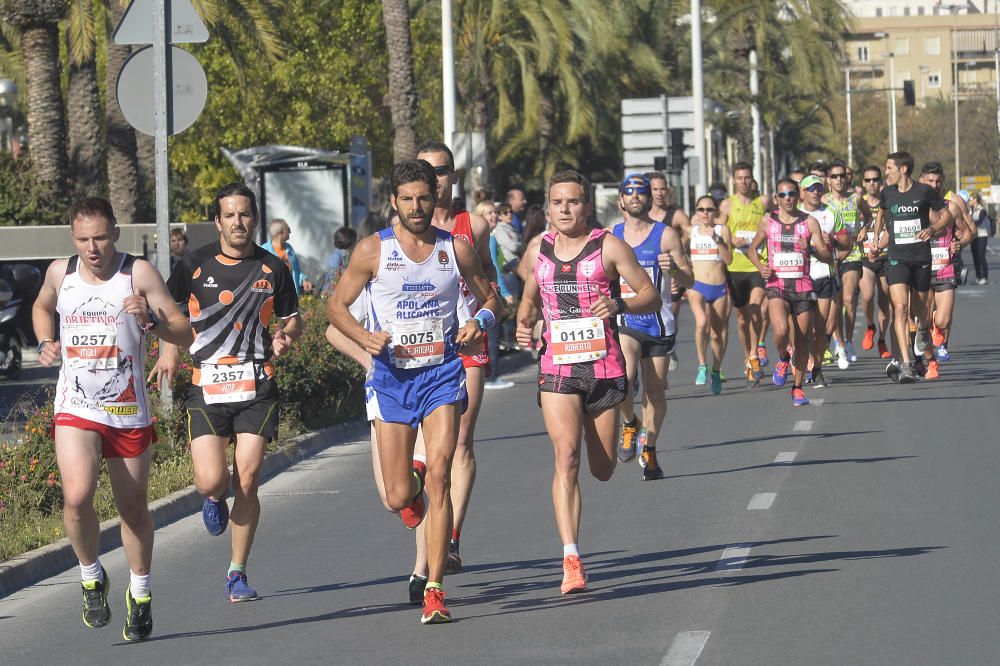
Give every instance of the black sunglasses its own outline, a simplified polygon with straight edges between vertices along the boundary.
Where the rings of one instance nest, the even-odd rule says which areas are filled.
[[[796,191],[785,191],[783,192],[777,192],[776,195],[777,198],[797,198],[798,194]]]
[[[646,195],[650,195],[650,188],[643,186],[627,186],[620,189],[622,195],[631,196],[635,194]]]
[[[864,182],[867,183],[875,183],[880,182],[881,178],[879,177],[875,177],[877,178],[864,178]]]
[[[846,173],[831,173],[828,177],[832,179],[842,179],[847,177]]]
[[[716,208],[712,207],[699,207],[695,209],[697,210],[695,211],[703,213],[708,213],[716,211]]]
[[[442,176],[447,175],[451,173],[451,168],[445,165],[440,165],[442,166],[437,166],[433,167],[434,172],[436,176]]]

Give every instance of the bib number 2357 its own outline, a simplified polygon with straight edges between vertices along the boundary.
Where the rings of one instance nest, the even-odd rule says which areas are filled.
[[[228,365],[202,364],[201,369],[201,383],[205,404],[211,404],[242,402],[252,400],[256,397],[256,384],[254,364],[250,362],[242,364]]]

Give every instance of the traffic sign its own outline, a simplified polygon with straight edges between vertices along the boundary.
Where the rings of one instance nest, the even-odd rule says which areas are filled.
[[[170,135],[179,133],[191,126],[203,110],[207,99],[207,77],[198,60],[191,54],[176,46],[169,46],[169,65],[170,101],[168,105],[167,130]],[[116,92],[119,105],[127,121],[137,130],[149,135],[155,135],[155,121],[153,105],[153,47],[146,47],[131,54],[124,64],[117,79]]]
[[[154,16],[156,9],[154,0],[134,0],[126,10],[119,24],[113,34],[113,41],[120,45],[150,44],[154,43]],[[167,43],[202,43],[208,40],[209,36],[208,30],[189,0],[168,0],[167,36]]]

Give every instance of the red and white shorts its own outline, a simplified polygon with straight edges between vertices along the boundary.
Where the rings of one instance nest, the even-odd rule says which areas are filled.
[[[459,354],[463,363],[463,367],[467,368],[474,367],[481,367],[486,368],[485,372],[488,374],[489,370],[488,337],[488,333],[483,330],[481,341],[481,350],[479,353],[472,355]]]
[[[88,420],[72,414],[59,413],[55,415],[53,427],[53,438],[57,427],[64,426],[97,433],[102,437],[102,458],[134,458],[140,456],[153,443],[157,441],[154,425],[136,428],[118,428]]]

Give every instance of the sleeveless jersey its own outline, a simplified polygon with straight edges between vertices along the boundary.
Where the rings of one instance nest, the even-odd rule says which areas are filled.
[[[669,225],[662,222],[654,222],[652,229],[640,245],[632,248],[640,265],[648,274],[654,286],[660,294],[663,304],[658,312],[643,314],[623,314],[618,316],[618,324],[639,331],[654,337],[663,337],[675,335],[676,331],[675,317],[671,308],[671,298],[672,280],[669,273],[664,273],[660,270],[657,258],[660,253],[663,233]],[[623,279],[619,278],[619,287],[622,298],[627,299],[635,296],[631,289]],[[612,234],[624,241],[624,221],[615,225],[612,230]]]
[[[712,236],[704,234],[700,230],[702,226],[697,224],[691,227],[689,246],[690,246],[690,253],[692,262],[708,261],[717,262],[721,261],[718,246]],[[714,234],[721,237],[722,229],[722,225],[714,225]]]
[[[871,212],[871,218],[872,222],[868,225],[862,244],[863,255],[866,255],[873,246],[876,247],[873,232],[874,224],[880,210],[880,203],[878,200],[873,204],[865,198]],[[888,247],[881,249],[876,256],[876,261],[887,258]],[[884,224],[882,232],[880,235],[880,240],[887,237],[887,225]]]
[[[760,197],[755,198],[748,204],[743,203],[738,194],[729,197],[730,207],[730,212],[727,219],[727,225],[731,232],[732,238],[749,243],[755,237],[760,220],[766,214]],[[734,254],[733,261],[728,267],[728,272],[756,272],[756,268],[746,256],[749,247],[739,249]]]
[[[810,249],[810,232],[808,224],[809,214],[799,211],[799,218],[791,225],[784,225],[776,214],[772,214],[767,220],[767,234],[768,260],[773,273],[765,285],[781,292],[802,294],[813,291],[813,282],[808,270]]]
[[[481,305],[468,287],[464,279],[460,276],[459,281],[464,303],[459,309],[459,325],[462,325],[478,311]],[[475,250],[474,236],[472,231],[470,214],[466,211],[455,214],[455,222],[451,235],[464,240]],[[468,362],[474,365],[485,366],[489,361],[489,356],[486,344],[486,338],[484,335],[482,348],[479,352],[468,358]]]
[[[949,224],[944,234],[931,239],[931,248],[932,258],[931,267],[934,279],[939,280],[952,280],[955,276],[955,268],[952,262],[951,245],[954,234],[954,224]]]
[[[568,363],[557,363],[559,353],[573,354],[574,331],[567,331],[567,340],[557,339],[558,347],[554,350],[552,330],[563,322],[572,325],[572,321],[590,318],[590,308],[601,295],[612,298],[619,296],[619,284],[611,282],[605,272],[602,258],[603,244],[607,230],[595,229],[590,232],[588,241],[576,257],[566,262],[557,258],[554,251],[555,233],[547,232],[543,235],[534,271],[540,292],[544,322],[542,351],[539,356],[540,371],[544,374],[583,379],[612,379],[624,376],[624,360],[617,336],[617,327],[613,318],[593,323],[601,327],[607,355],[597,360]],[[592,340],[592,333],[586,340]]]
[[[372,360],[375,373],[388,372],[402,379],[427,367],[445,364],[457,358],[458,346],[455,341],[459,326],[457,311],[462,300],[459,283],[460,275],[454,252],[452,235],[437,228],[435,246],[426,260],[418,263],[406,256],[392,229],[388,228],[378,232],[381,243],[379,267],[376,276],[367,284],[368,329],[372,331],[384,330],[392,334],[392,342]]]
[[[831,197],[827,203],[828,207],[838,214],[845,228],[852,238],[856,238],[860,224],[862,220],[859,207],[859,198],[855,193],[846,198],[838,200]],[[862,257],[862,250],[858,244],[854,243],[850,252],[842,262],[859,262]]]
[[[842,237],[846,232],[840,216],[829,206],[822,204],[816,211],[801,211],[816,219],[821,231],[831,236],[831,240]],[[832,276],[834,272],[834,265],[819,261],[815,256],[810,256],[810,277],[814,280]],[[836,249],[831,246],[831,252],[836,253]]]
[[[123,253],[116,273],[103,284],[90,284],[80,277],[78,256],[70,257],[58,295],[56,309],[60,318],[60,338],[62,345],[62,358],[55,398],[55,413],[71,414],[87,420],[122,429],[140,428],[150,426],[151,418],[145,386],[145,336],[133,316],[123,311],[123,301],[134,293],[131,274],[135,258]]]

